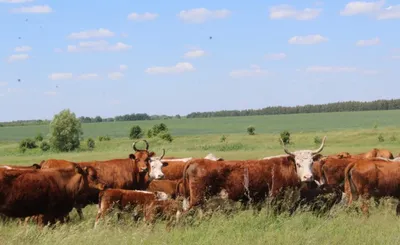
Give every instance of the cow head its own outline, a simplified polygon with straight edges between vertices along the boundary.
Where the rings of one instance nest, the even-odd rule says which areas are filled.
[[[92,189],[103,190],[106,188],[106,185],[99,180],[97,174],[96,170],[92,167],[89,166],[89,167],[86,166],[81,168],[77,163],[75,166],[75,172],[83,176],[85,182],[86,180],[88,188]]]
[[[162,171],[162,168],[165,164],[161,161],[165,154],[165,149],[163,149],[163,153],[161,157],[155,157],[155,153],[154,152],[150,152],[148,151],[149,145],[147,141],[143,140],[144,141],[146,145],[146,149],[142,150],[137,149],[136,146],[137,141],[133,143],[132,147],[135,152],[135,154],[130,154],[129,157],[136,163],[138,170],[139,168],[139,173],[146,173],[149,175],[150,179],[160,179],[164,178],[164,175]]]
[[[304,182],[308,182],[313,181],[312,166],[312,165],[314,161],[314,156],[315,156],[323,150],[326,138],[326,136],[325,136],[319,149],[313,151],[311,150],[302,150],[291,152],[288,150],[281,139],[281,142],[283,146],[284,151],[288,154],[294,158],[295,165],[297,174],[301,181]]]

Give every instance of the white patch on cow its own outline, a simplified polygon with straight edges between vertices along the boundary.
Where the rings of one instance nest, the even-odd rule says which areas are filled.
[[[135,192],[144,193],[151,194],[155,194],[153,192],[140,190],[134,190]]]
[[[398,162],[400,161],[400,157],[397,157],[395,158],[391,161]]]
[[[183,162],[187,162],[193,159],[194,158],[190,157],[188,158],[172,159],[163,159],[162,162],[176,162],[180,161]]]
[[[164,201],[169,199],[169,197],[167,193],[159,191],[157,191],[155,192],[156,198],[157,200]]]
[[[10,170],[8,169],[13,169],[11,167],[7,166],[1,166],[1,168],[4,168]]]
[[[182,203],[182,207],[184,211],[187,211],[189,207],[189,200],[186,198],[185,197]]]
[[[219,158],[214,155],[215,154],[210,153],[208,154],[203,158],[206,159],[215,161],[224,160],[221,158]]]
[[[157,157],[152,157],[150,160],[150,169],[151,167],[150,173],[149,175],[150,179],[155,179],[157,180],[162,179],[164,178],[164,174],[162,171],[163,164],[161,160]]]
[[[392,160],[387,158],[381,157],[375,157],[375,159],[377,159],[387,161],[394,161]]]

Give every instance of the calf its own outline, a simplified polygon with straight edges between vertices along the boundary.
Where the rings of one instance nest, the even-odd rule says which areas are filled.
[[[108,189],[99,193],[99,203],[98,212],[95,225],[96,226],[100,219],[110,212],[112,208],[116,206],[120,212],[124,208],[130,207],[131,208],[137,208],[143,213],[145,222],[153,223],[156,217],[161,214],[165,215],[164,218],[169,218],[168,227],[173,221],[173,217],[179,218],[180,212],[180,206],[176,200],[167,199],[166,194],[161,192],[154,192],[140,191],[116,189]]]
[[[182,179],[178,179],[180,180],[155,180],[151,181],[146,189],[147,191],[154,192],[163,192],[167,194],[170,198],[175,199],[179,196],[183,196],[184,195],[182,187],[183,182]]]
[[[0,212],[8,217],[21,218],[38,215],[41,217],[40,222],[40,226],[48,223],[53,224],[55,220],[65,216],[71,211],[76,201],[79,197],[87,195],[88,191],[93,188],[100,189],[104,189],[104,185],[98,182],[97,176],[92,175],[88,168],[82,168],[75,164],[73,169],[58,169],[36,170],[6,170],[0,171]]]

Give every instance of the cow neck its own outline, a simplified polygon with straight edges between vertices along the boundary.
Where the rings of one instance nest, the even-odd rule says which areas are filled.
[[[71,172],[70,170],[70,172],[66,172],[62,173],[61,174],[64,180],[67,178],[66,183],[64,186],[66,192],[74,198],[80,194],[82,187],[83,189],[82,185],[84,185],[83,180],[84,182],[83,176],[80,174],[74,172],[76,171]]]

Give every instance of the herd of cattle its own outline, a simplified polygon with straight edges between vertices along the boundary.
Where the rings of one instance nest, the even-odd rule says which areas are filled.
[[[53,224],[57,222],[68,222],[70,212],[74,207],[82,219],[82,208],[90,204],[98,204],[98,212],[96,218],[96,224],[113,209],[122,210],[129,206],[134,208],[135,214],[139,214],[148,222],[152,222],[160,215],[172,221],[178,219],[183,214],[195,207],[202,207],[208,198],[217,198],[234,201],[259,203],[268,198],[278,198],[280,193],[288,188],[298,188],[301,200],[309,201],[326,192],[338,193],[336,203],[345,200],[350,204],[360,196],[365,200],[388,196],[400,198],[400,158],[394,158],[390,150],[374,149],[366,153],[352,155],[347,152],[325,156],[321,154],[325,144],[325,136],[318,150],[307,150],[289,151],[283,143],[285,155],[273,156],[257,160],[226,160],[210,154],[203,158],[187,158],[165,157],[165,149],[160,157],[149,149],[149,144],[145,139],[146,149],[137,149],[135,141],[132,146],[134,152],[126,158],[102,161],[74,162],[64,160],[50,159],[28,166],[0,165],[0,214],[3,219],[33,220],[40,225]],[[362,211],[368,212],[367,202],[362,202]],[[396,213],[400,214],[400,204]]]

